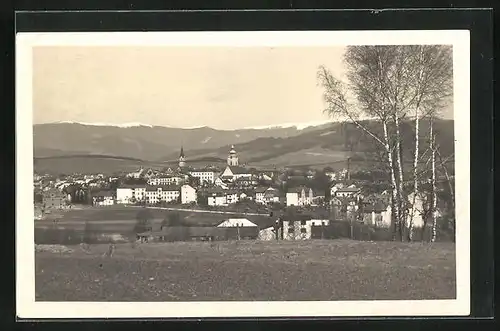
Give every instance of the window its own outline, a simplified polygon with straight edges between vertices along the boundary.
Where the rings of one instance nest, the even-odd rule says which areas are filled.
[[[306,221],[304,220],[302,220],[301,223],[301,225],[306,225]]]
[[[306,233],[307,232],[306,228],[301,228],[301,233]]]
[[[294,228],[293,227],[289,227],[288,229],[288,233],[294,233]]]

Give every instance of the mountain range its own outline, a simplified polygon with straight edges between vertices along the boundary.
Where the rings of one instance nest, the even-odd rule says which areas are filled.
[[[259,128],[250,128],[231,130],[221,130],[208,127],[191,128],[187,129],[135,124],[117,126],[113,125],[62,122],[58,123],[38,124],[33,125],[35,165],[49,170],[65,162],[64,173],[72,170],[71,164],[85,163],[94,167],[96,171],[101,170],[96,162],[118,165],[126,163],[135,166],[141,163],[160,165],[177,162],[182,145],[188,162],[207,161],[224,163],[231,145],[235,145],[240,158],[240,163],[252,166],[325,165],[340,161],[344,161],[354,154],[361,155],[371,149],[371,142],[356,128],[340,123],[317,123],[312,125],[290,124]],[[453,120],[437,120],[436,125],[437,139],[444,156],[453,153]],[[412,146],[412,123],[402,127],[405,141],[402,146]],[[424,136],[428,125],[422,122],[421,129]],[[373,126],[377,131],[377,123],[369,122]]]

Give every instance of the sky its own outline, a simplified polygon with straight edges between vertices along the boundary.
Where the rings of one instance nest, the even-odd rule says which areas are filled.
[[[219,129],[234,129],[277,125],[289,123],[319,123],[329,121],[322,111],[325,107],[322,97],[322,89],[317,80],[317,68],[324,64],[334,75],[342,77],[344,73],[342,59],[345,47],[237,47],[93,46],[38,46],[33,49],[33,119],[35,124],[65,121],[118,124],[134,123],[185,128],[207,126]]]

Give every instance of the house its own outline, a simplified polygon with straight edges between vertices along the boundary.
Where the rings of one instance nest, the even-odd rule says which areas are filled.
[[[264,187],[257,187],[255,190],[255,202],[262,204],[264,204],[264,198],[265,192],[266,192],[268,188]]]
[[[180,187],[176,185],[172,185],[150,186],[148,185],[146,188],[146,203],[151,204],[156,204],[162,202],[174,202],[180,200]]]
[[[182,185],[180,189],[181,193],[181,203],[183,204],[196,203],[197,201],[197,194],[196,189],[190,186],[190,185],[184,184],[186,185]]]
[[[209,184],[214,184],[216,175],[215,171],[208,169],[194,169],[189,171],[189,175],[193,177],[198,178],[200,182],[200,184],[208,183]]]
[[[313,190],[313,198],[312,205],[316,206],[321,205],[325,202],[326,196],[325,197],[325,192],[320,190]]]
[[[289,189],[286,195],[286,206],[304,206],[313,204],[314,195],[312,189],[305,186],[300,186],[295,188]]]
[[[230,166],[228,165],[220,176],[222,180],[228,180],[232,182],[238,179],[243,178],[248,180],[252,180],[252,175],[251,171],[243,167],[237,166]]]
[[[361,189],[357,187],[353,184],[349,185],[345,185],[341,183],[338,183],[333,185],[330,189],[331,197],[355,197],[360,195]]]
[[[257,225],[245,218],[230,218],[217,225],[217,227],[257,227]]]
[[[240,193],[236,190],[224,190],[220,188],[213,188],[208,190],[208,206],[227,206],[228,204],[232,204],[237,203],[240,199]]]
[[[224,193],[226,197],[226,203],[229,204],[237,203],[239,200],[239,195],[238,191],[234,190],[225,190]]]
[[[153,177],[149,178],[147,183],[152,186],[167,185],[180,185],[183,179],[182,177],[173,175],[168,175],[170,176]]]
[[[138,171],[132,172],[126,175],[128,176],[126,177],[138,179],[142,177],[144,174],[144,169],[141,167]]]
[[[92,202],[94,206],[107,206],[114,205],[115,202],[113,194],[111,191],[103,190],[104,191],[100,191],[93,193],[92,194]]]
[[[238,178],[233,180],[232,182],[232,186],[240,188],[245,188],[253,186],[253,185],[257,184],[257,181],[251,177],[240,177]]]
[[[326,219],[313,219],[307,215],[295,215],[295,217],[288,217],[283,220],[279,235],[282,236],[283,240],[306,240],[312,238],[312,226],[329,226],[330,221]]]
[[[274,188],[270,187],[264,192],[263,200],[264,204],[279,203],[280,203],[280,191]]]
[[[391,209],[390,205],[382,201],[371,203],[363,207],[363,219],[364,223],[370,225],[380,227],[391,227]]]
[[[214,182],[214,185],[223,189],[228,189],[229,185],[229,181],[224,181],[222,178],[218,177],[217,177]]]
[[[225,194],[222,190],[220,191],[215,191],[210,193],[207,198],[207,202],[209,206],[227,206],[227,199]]]
[[[254,200],[255,198],[256,193],[255,192],[253,189],[248,189],[241,191],[239,195],[239,201],[246,200]]]
[[[119,204],[125,204],[134,203],[138,202],[145,201],[146,197],[146,185],[142,184],[126,184],[117,188],[116,193],[116,202]]]

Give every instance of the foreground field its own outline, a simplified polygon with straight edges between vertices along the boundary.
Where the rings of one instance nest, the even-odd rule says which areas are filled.
[[[117,245],[113,257],[104,257],[103,253],[108,249],[108,245],[94,245],[86,252],[79,246],[68,247],[74,251],[65,253],[36,252],[36,301],[157,301],[254,300],[346,300],[397,299],[450,299],[455,297],[455,247],[451,244],[409,244],[389,242],[357,242],[345,240],[328,241],[276,242],[249,241],[212,243],[193,242],[189,243],[144,244],[136,246],[129,244]]]

